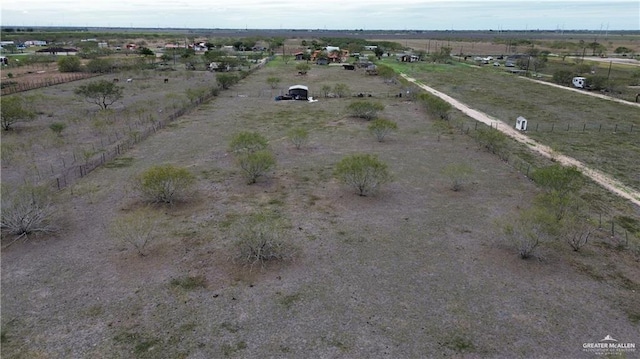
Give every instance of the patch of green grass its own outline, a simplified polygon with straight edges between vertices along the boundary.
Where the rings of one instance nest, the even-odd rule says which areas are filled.
[[[104,312],[104,310],[101,305],[94,305],[90,307],[85,311],[85,314],[90,317],[97,317],[101,316]]]
[[[222,351],[225,356],[230,356],[239,351],[247,348],[247,345],[245,341],[240,341],[233,344],[224,343],[221,347]]]
[[[302,296],[301,293],[295,293],[293,294],[285,295],[281,296],[278,300],[279,304],[286,308],[287,309],[291,309],[293,305],[297,302],[301,300]]]
[[[170,281],[170,285],[174,287],[179,287],[186,290],[194,290],[200,288],[206,288],[206,277],[202,275],[198,275],[196,276],[187,276],[180,278],[174,278]]]
[[[152,337],[147,337],[137,332],[126,331],[122,331],[117,334],[113,338],[115,342],[122,344],[133,346],[132,351],[135,358],[151,358],[156,356],[154,355],[150,356],[149,352],[157,346],[162,344],[162,340],[158,338]]]
[[[465,336],[455,334],[451,338],[443,343],[444,346],[455,351],[460,352],[471,352],[475,350],[475,346],[471,340]]]
[[[106,168],[122,168],[131,166],[134,160],[134,158],[130,157],[118,157],[104,164],[105,169]]]
[[[160,339],[155,338],[147,340],[143,340],[137,343],[134,347],[134,354],[137,356],[141,355],[148,352],[152,349],[157,345],[162,343]]]
[[[220,326],[221,328],[226,330],[230,332],[231,333],[237,333],[240,329],[241,328],[237,325],[229,322],[224,322],[220,324]]]

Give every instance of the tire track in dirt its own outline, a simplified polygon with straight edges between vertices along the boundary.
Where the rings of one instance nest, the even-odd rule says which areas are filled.
[[[530,81],[541,84],[579,93],[583,95],[587,95],[627,105],[638,107],[640,107],[640,103],[636,103],[612,97],[597,93],[591,92],[577,88],[573,88],[556,84],[534,79],[529,78],[520,76],[517,77],[523,79]]]
[[[401,73],[400,75],[407,80],[415,84],[426,91],[444,100],[468,116],[480,122],[494,127],[510,137],[524,144],[532,150],[548,158],[552,158],[563,165],[574,166],[582,171],[582,173],[606,189],[619,196],[630,201],[640,207],[640,192],[634,190],[600,171],[589,167],[583,163],[571,157],[557,153],[549,147],[534,140],[501,121],[477,110],[471,108],[459,101],[443,93],[421,83],[415,79],[405,74]]]

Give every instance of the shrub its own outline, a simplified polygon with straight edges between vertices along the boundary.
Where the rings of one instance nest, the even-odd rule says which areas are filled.
[[[341,83],[334,85],[333,91],[337,97],[341,98],[346,97],[348,96],[350,91],[349,87],[345,84]]]
[[[86,71],[93,73],[108,73],[112,71],[114,67],[112,60],[104,58],[95,58],[88,62],[86,66]]]
[[[266,138],[257,132],[252,132],[244,131],[234,135],[230,143],[230,151],[235,154],[248,153],[264,150],[267,146],[268,142]]]
[[[496,129],[492,128],[482,128],[478,130],[476,136],[476,140],[480,146],[486,148],[489,152],[500,155],[504,155],[506,151],[507,143],[507,136],[503,133]]]
[[[374,192],[383,184],[391,181],[391,176],[387,169],[387,165],[379,160],[376,155],[364,154],[355,154],[344,158],[336,165],[335,176],[344,183],[355,188],[360,196],[365,196]]]
[[[418,98],[427,112],[431,115],[437,118],[444,120],[449,120],[449,113],[453,107],[449,103],[443,100],[438,97],[425,93],[421,93]]]
[[[14,193],[2,193],[2,206],[0,227],[7,230],[12,234],[20,236],[38,232],[42,233],[53,232],[54,228],[51,222],[54,211],[49,191],[45,187],[27,186],[19,187]],[[3,192],[7,192],[7,188],[3,188]]]
[[[81,72],[81,61],[79,57],[75,56],[62,56],[58,61],[58,68],[60,72]]]
[[[578,251],[589,242],[588,240],[594,228],[584,219],[574,215],[571,215],[566,217],[561,221],[560,226],[562,229],[562,233],[568,245],[571,247],[573,251]]]
[[[384,119],[375,119],[368,127],[369,131],[374,134],[376,138],[379,142],[383,141],[385,136],[391,132],[397,130],[398,127],[396,122],[390,120]]]
[[[582,174],[575,166],[565,167],[559,164],[549,165],[535,170],[531,175],[531,177],[534,182],[548,191],[556,191],[562,194],[565,194],[576,191],[581,188],[584,181]]]
[[[65,123],[59,122],[54,122],[50,124],[49,127],[55,134],[59,136],[61,135],[63,130],[67,127]]]
[[[573,74],[571,71],[565,70],[558,70],[553,73],[553,82],[557,84],[564,85],[568,86],[572,84]]]
[[[141,257],[146,255],[145,248],[155,237],[155,229],[158,223],[157,217],[150,209],[139,209],[116,218],[112,221],[108,229],[111,236],[115,239],[133,247]]]
[[[309,134],[308,131],[302,128],[293,128],[288,132],[288,136],[289,140],[293,143],[296,148],[299,149],[308,141]]]
[[[540,245],[541,241],[545,238],[546,232],[544,229],[544,221],[539,218],[544,215],[543,210],[534,208],[523,212],[509,223],[505,224],[504,228],[504,232],[508,239],[516,249],[521,259],[526,259],[532,257],[536,248]]]
[[[263,265],[267,262],[274,261],[281,261],[293,259],[297,251],[291,241],[287,230],[288,226],[287,222],[281,217],[273,213],[260,212],[252,214],[241,220],[235,228],[234,233],[237,238],[235,242],[236,252],[235,259],[242,263],[252,266],[258,263]]]
[[[325,98],[329,96],[329,94],[331,91],[331,86],[329,85],[323,85],[321,88],[321,90]]]
[[[195,182],[195,178],[190,172],[183,168],[175,167],[171,165],[153,166],[137,177],[136,182],[136,187],[140,192],[144,198],[152,202],[161,203],[167,203],[171,204],[178,200],[185,199],[190,193],[191,188]]]
[[[443,170],[443,174],[448,177],[451,181],[451,189],[454,191],[458,191],[462,189],[464,182],[465,184],[473,173],[473,169],[469,166],[462,163],[448,164]]]
[[[309,64],[305,63],[298,63],[296,66],[296,72],[297,70],[299,74],[306,74],[310,69],[311,68]]]
[[[347,110],[353,117],[362,118],[367,120],[371,120],[376,118],[379,112],[383,110],[384,106],[380,103],[376,102],[372,102],[364,100],[352,102],[347,108]]]
[[[259,151],[240,154],[237,160],[239,165],[248,181],[248,184],[256,183],[257,179],[264,174],[276,164],[275,156],[269,151],[265,150]]]
[[[589,89],[594,90],[602,90],[606,88],[607,88],[608,83],[608,79],[606,77],[602,76],[594,75],[595,76],[590,76],[586,78],[586,82],[588,85]]]

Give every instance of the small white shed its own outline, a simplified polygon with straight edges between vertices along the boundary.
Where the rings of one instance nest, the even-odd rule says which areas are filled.
[[[515,128],[518,130],[522,131],[526,131],[527,129],[527,119],[521,116],[519,116],[518,118],[517,116]]]
[[[574,87],[579,88],[585,88],[586,86],[586,78],[584,77],[575,77],[572,79],[572,83]]]

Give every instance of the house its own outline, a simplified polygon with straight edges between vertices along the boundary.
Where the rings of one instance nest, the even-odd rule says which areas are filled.
[[[314,51],[311,55],[311,60],[319,64],[318,61],[319,59],[326,58],[327,62],[333,63],[337,63],[346,62],[349,57],[349,50],[340,50],[339,47],[328,46],[323,50],[318,50]]]
[[[303,85],[295,85],[290,87],[289,88],[288,95],[292,98],[296,100],[307,100],[308,98],[308,87]]]
[[[46,46],[47,44],[47,42],[46,41],[36,40],[27,40],[29,41],[25,41],[25,46]]]
[[[411,54],[401,54],[396,56],[397,61],[404,62],[415,62],[419,61],[419,56]]]
[[[304,52],[297,52],[293,54],[293,55],[297,61],[304,60]]]

